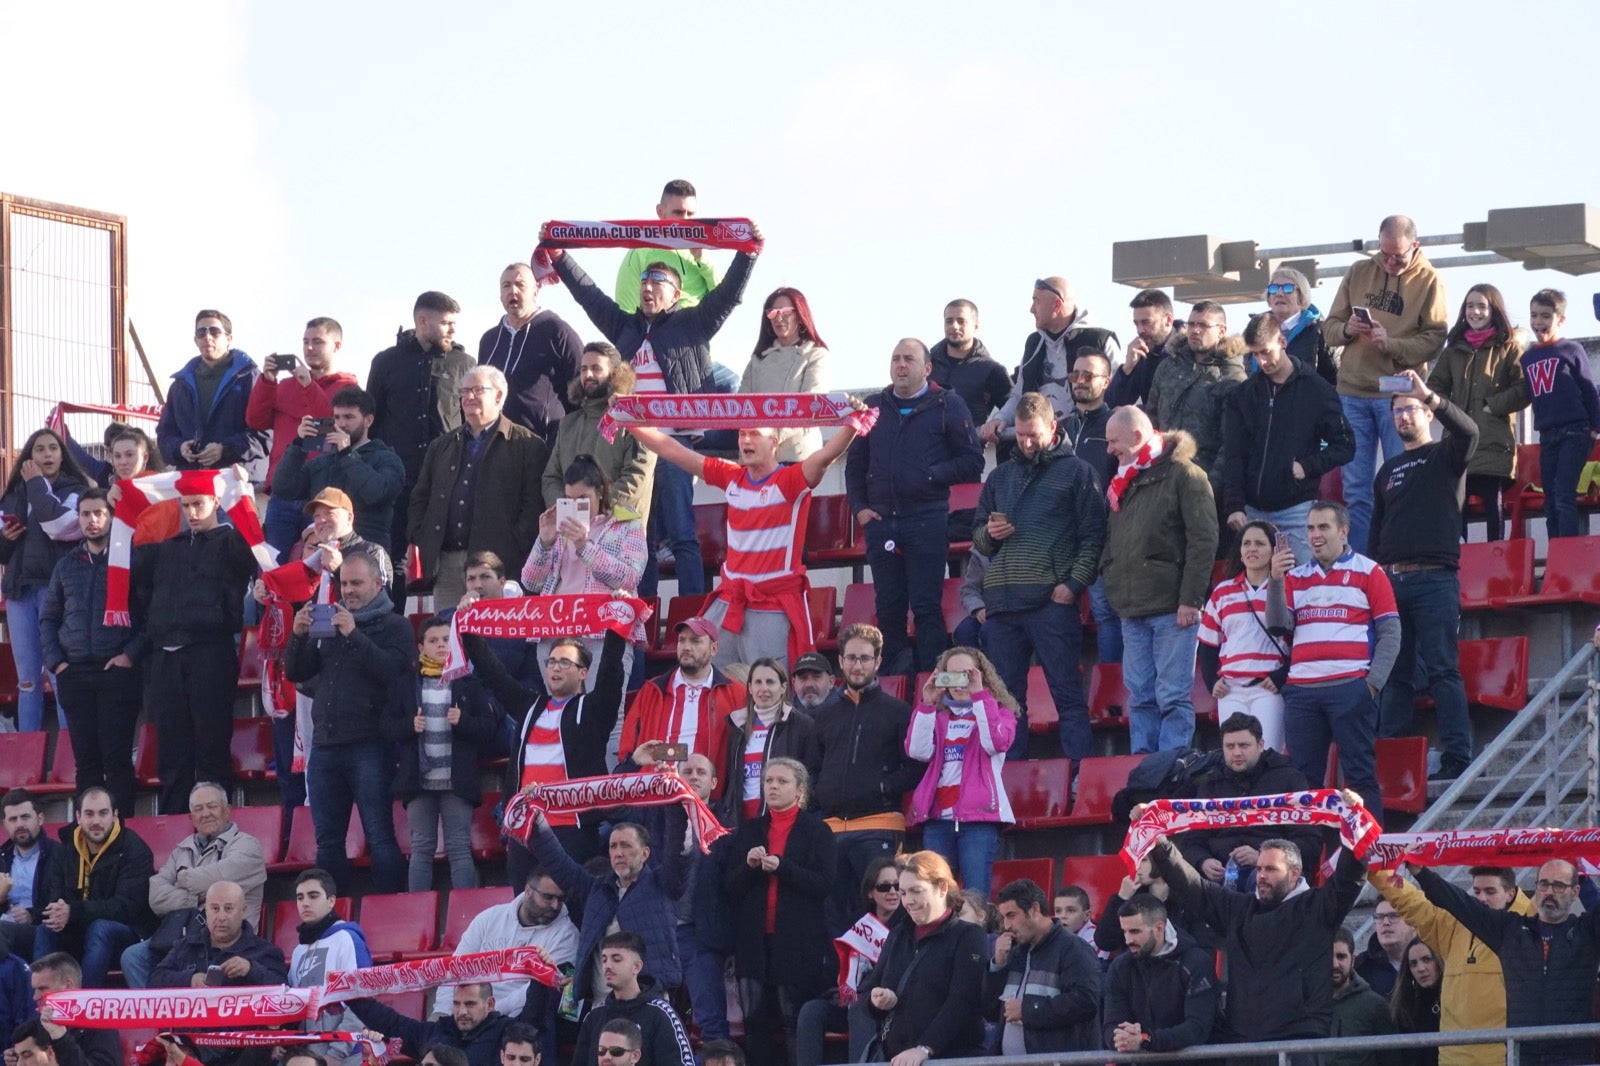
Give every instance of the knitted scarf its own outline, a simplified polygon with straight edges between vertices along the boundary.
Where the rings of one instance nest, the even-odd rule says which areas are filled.
[[[751,221],[746,218],[698,218],[684,220],[550,221],[545,228],[545,235],[532,255],[531,265],[540,284],[558,284],[559,280],[547,250],[554,248],[637,248],[731,250],[755,254],[760,251],[762,243],[754,238]]]
[[[1111,511],[1119,511],[1121,499],[1126,490],[1139,473],[1151,467],[1164,451],[1164,438],[1158,433],[1152,435],[1135,455],[1131,463],[1120,465],[1107,490],[1107,497]]]
[[[832,426],[850,427],[859,436],[869,433],[879,417],[879,408],[855,411],[846,392],[823,393],[729,394],[680,395],[660,393],[640,393],[615,396],[597,429],[608,442],[614,442],[618,429],[630,425],[662,428],[705,429],[808,428]]]

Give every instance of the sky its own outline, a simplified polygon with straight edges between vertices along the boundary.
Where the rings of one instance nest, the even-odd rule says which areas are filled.
[[[1600,3],[1163,3],[700,3],[678,10],[655,4],[219,2],[55,4],[0,0],[8,47],[0,78],[6,110],[0,190],[123,214],[129,218],[130,314],[162,378],[191,358],[193,312],[215,306],[233,317],[236,345],[256,355],[296,349],[306,319],[331,314],[346,327],[341,365],[364,379],[372,353],[390,345],[421,290],[442,289],[463,305],[458,337],[470,350],[499,316],[497,277],[504,264],[526,259],[546,218],[648,218],[666,180],[683,176],[699,187],[701,213],[752,216],[768,236],[744,302],[714,342],[713,356],[737,370],[750,358],[764,295],[784,283],[805,291],[843,387],[885,384],[889,351],[901,336],[939,340],[943,304],[962,296],[981,308],[980,338],[1009,367],[1020,359],[1034,278],[1067,275],[1093,320],[1130,337],[1129,289],[1110,282],[1112,242],[1205,232],[1270,247],[1372,238],[1384,214],[1411,213],[1423,233],[1454,233],[1492,208],[1600,200],[1591,72]],[[1513,265],[1446,272],[1452,309],[1474,281],[1499,284],[1519,322],[1531,292],[1552,283],[1572,295],[1571,334],[1596,332],[1589,298],[1600,277],[1574,278]],[[600,336],[559,287],[542,298],[589,340]],[[622,252],[585,251],[575,257],[609,286]],[[1326,309],[1337,282],[1323,282],[1313,299]],[[1229,308],[1236,329],[1254,304]]]

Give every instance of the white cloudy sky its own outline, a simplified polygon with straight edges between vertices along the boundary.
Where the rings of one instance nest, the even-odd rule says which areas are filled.
[[[980,304],[984,340],[1008,364],[1019,356],[1033,278],[1058,272],[1073,277],[1093,314],[1127,334],[1127,290],[1109,282],[1112,241],[1202,232],[1278,246],[1370,236],[1384,213],[1411,212],[1426,232],[1454,232],[1492,208],[1599,199],[1592,64],[1600,7],[1590,3],[1096,3],[723,3],[668,4],[181,2],[146,5],[0,0],[6,47],[0,190],[123,213],[130,218],[131,314],[162,375],[190,357],[193,310],[220,306],[235,318],[237,344],[258,355],[296,343],[305,318],[328,313],[346,323],[347,366],[364,378],[370,354],[390,343],[418,291],[440,288],[461,300],[467,345],[499,317],[495,279],[504,262],[526,258],[541,219],[647,216],[664,179],[687,176],[700,187],[702,212],[751,215],[769,237],[746,302],[718,338],[717,357],[741,368],[755,339],[760,298],[780,283],[807,291],[845,386],[885,380],[888,349],[903,334],[937,340],[943,302],[962,295]],[[1600,282],[1502,267],[1447,275],[1453,302],[1476,279],[1500,283],[1520,318],[1535,287],[1563,284],[1574,297],[1573,333],[1594,332],[1588,297]],[[597,333],[559,290],[545,298],[589,339]],[[588,252],[580,258],[609,281],[620,253]]]

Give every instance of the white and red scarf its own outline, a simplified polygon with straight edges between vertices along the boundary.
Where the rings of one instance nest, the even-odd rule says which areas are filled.
[[[311,699],[299,693],[296,686],[287,679],[284,658],[292,628],[294,604],[310,600],[320,604],[333,603],[333,576],[321,567],[320,549],[303,558],[265,572],[262,579],[269,593],[258,631],[259,646],[263,655],[261,700],[270,717],[283,718],[293,715],[296,721],[292,773],[304,773],[312,738]]]
[[[551,220],[545,227],[545,235],[532,254],[531,265],[540,284],[558,284],[559,280],[547,250],[554,248],[658,248],[666,250],[729,250],[757,254],[763,245],[754,235],[752,222],[746,218],[697,218],[681,220],[631,220],[595,221]]]
[[[129,605],[130,569],[134,529],[140,516],[152,505],[186,495],[214,495],[231,523],[245,540],[263,571],[272,570],[277,564],[275,553],[266,543],[254,505],[251,485],[235,468],[169,472],[119,482],[121,494],[114,510],[109,547],[106,604],[103,624],[107,626],[131,626]]]
[[[845,933],[835,939],[834,944],[839,961],[838,990],[841,1004],[854,1003],[857,997],[857,984],[861,976],[877,962],[889,932],[889,928],[871,913],[865,913]]]
[[[447,683],[470,673],[470,665],[460,638],[462,634],[470,633],[493,639],[518,639],[528,641],[569,636],[582,636],[614,629],[626,639],[637,621],[650,618],[651,610],[641,599],[600,594],[569,594],[480,600],[452,615],[449,649],[442,677]]]
[[[1364,857],[1382,832],[1373,816],[1363,806],[1347,804],[1337,789],[1318,789],[1254,797],[1160,800],[1151,801],[1130,826],[1121,853],[1131,876],[1136,876],[1139,865],[1159,836],[1190,830],[1281,825],[1331,827],[1338,829],[1342,842],[1358,858]]]
[[[1467,829],[1432,832],[1383,834],[1365,857],[1369,868],[1392,870],[1403,864],[1419,866],[1531,866],[1558,859],[1572,862],[1582,867],[1600,864],[1600,828],[1575,829],[1518,828],[1514,829]]]
[[[197,1047],[239,1048],[264,1046],[299,1045],[327,1042],[345,1042],[358,1046],[365,1062],[389,1063],[401,1053],[403,1042],[401,1038],[392,1037],[381,1043],[366,1036],[363,1032],[347,1031],[324,1031],[302,1032],[278,1029],[233,1030],[198,1032],[163,1032],[161,1036],[178,1039]]]
[[[76,989],[49,993],[43,1004],[51,1007],[55,1023],[75,1028],[106,1029],[173,1026],[215,1029],[226,1026],[253,1028],[297,1023],[314,1017],[327,1005],[352,999],[418,991],[441,985],[529,979],[557,988],[561,973],[538,955],[535,947],[516,948],[426,959],[331,973],[323,985],[298,987],[284,985],[140,990]]]
[[[859,436],[869,432],[880,414],[877,408],[855,411],[846,392],[825,393],[729,394],[676,394],[656,393],[616,395],[597,429],[608,442],[614,441],[619,428],[630,426],[688,429],[738,429],[851,426]]]
[[[729,832],[685,781],[675,773],[648,772],[582,778],[531,786],[513,796],[507,803],[502,819],[502,826],[507,836],[526,847],[530,846],[536,820],[535,813],[542,812],[548,817],[555,815],[574,815],[624,806],[662,806],[681,803],[684,807],[702,852],[708,852],[711,843]]]
[[[1107,500],[1112,511],[1119,511],[1121,498],[1138,474],[1154,465],[1164,451],[1164,439],[1161,434],[1155,432],[1135,454],[1132,463],[1120,465],[1110,482],[1107,491]]]

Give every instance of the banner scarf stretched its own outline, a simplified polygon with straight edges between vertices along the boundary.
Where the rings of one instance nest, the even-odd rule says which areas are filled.
[[[860,436],[869,432],[879,416],[878,408],[855,411],[846,392],[822,393],[728,394],[630,394],[615,396],[598,429],[607,442],[613,442],[619,429],[629,425],[661,428],[706,429],[800,428],[851,425]]]
[[[749,253],[758,253],[763,243],[755,239],[752,222],[747,218],[728,217],[675,220],[631,220],[595,221],[551,220],[543,229],[544,234],[531,258],[531,265],[539,284],[558,284],[559,280],[547,250],[554,248],[655,248],[677,250],[730,250]]]
[[[49,993],[44,1002],[52,1008],[55,1023],[71,1027],[94,1029],[179,1026],[212,1029],[227,1026],[251,1028],[290,1024],[314,1018],[326,1005],[351,999],[416,991],[443,985],[528,978],[558,988],[559,971],[541,958],[533,947],[526,947],[418,960],[331,973],[324,985],[303,987],[279,986],[214,987],[131,991],[99,989],[76,989]]]
[[[470,633],[493,639],[534,640],[599,633],[612,628],[627,639],[635,622],[649,619],[652,610],[641,599],[600,594],[570,594],[480,600],[464,610],[457,610],[452,617],[448,653],[442,677],[447,683],[470,673],[470,665],[460,638],[462,634]]]
[[[322,568],[320,548],[303,557],[263,573],[262,578],[269,594],[258,630],[258,643],[263,656],[261,693],[263,705],[272,718],[285,718],[293,715],[295,719],[295,739],[291,766],[294,773],[304,773],[312,737],[311,700],[297,691],[297,687],[287,679],[284,658],[292,627],[294,603],[312,600],[322,605],[334,602],[332,574]]]
[[[371,1039],[361,1032],[349,1031],[328,1031],[302,1032],[272,1029],[268,1030],[255,1030],[164,1032],[160,1036],[176,1038],[196,1047],[236,1048],[262,1046],[299,1045],[326,1042],[342,1042],[354,1044],[362,1050],[364,1060],[387,1063],[400,1054],[403,1042],[401,1038],[391,1037],[381,1044]]]
[[[1600,829],[1593,828],[1568,830],[1539,828],[1467,829],[1430,832],[1385,834],[1380,836],[1366,856],[1368,868],[1392,870],[1403,863],[1415,866],[1534,866],[1550,860],[1561,859],[1580,864],[1600,864]]]
[[[1358,858],[1364,857],[1382,832],[1374,818],[1364,807],[1348,805],[1336,789],[1318,789],[1254,797],[1156,800],[1149,803],[1130,827],[1121,853],[1131,877],[1137,875],[1137,869],[1158,836],[1196,829],[1275,825],[1327,826],[1339,829],[1342,843]]]
[[[269,571],[277,566],[276,554],[265,542],[260,522],[254,506],[252,486],[239,469],[231,468],[169,472],[118,482],[122,490],[114,511],[109,543],[106,603],[103,624],[107,626],[131,626],[129,605],[130,569],[134,529],[140,515],[153,504],[187,495],[213,495],[231,523],[250,547],[262,572]]]
[[[536,811],[541,811],[547,816],[577,814],[623,806],[663,806],[680,802],[684,806],[701,852],[708,852],[712,842],[729,832],[682,778],[675,773],[649,772],[573,779],[567,781],[531,786],[529,791],[519,792],[508,801],[502,817],[502,827],[508,837],[527,847],[531,847]]]

